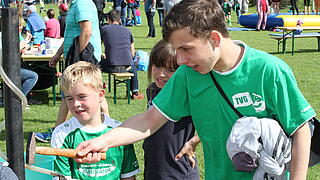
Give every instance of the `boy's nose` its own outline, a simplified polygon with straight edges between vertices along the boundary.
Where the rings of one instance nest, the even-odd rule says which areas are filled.
[[[81,105],[80,101],[76,100],[74,100],[74,106],[78,107],[81,106]]]

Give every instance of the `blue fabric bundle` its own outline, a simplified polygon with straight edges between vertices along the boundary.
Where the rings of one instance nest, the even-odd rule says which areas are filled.
[[[30,24],[35,32],[46,29],[45,23],[43,19],[35,12],[33,12],[29,15],[28,19],[27,19]]]

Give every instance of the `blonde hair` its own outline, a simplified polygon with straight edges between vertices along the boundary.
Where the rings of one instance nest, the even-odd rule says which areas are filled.
[[[67,67],[64,71],[61,80],[61,87],[62,91],[70,91],[72,87],[77,84],[81,83],[82,85],[90,87],[98,91],[102,88],[102,76],[100,68],[98,66],[88,62],[83,61],[79,61],[79,62],[73,64]]]

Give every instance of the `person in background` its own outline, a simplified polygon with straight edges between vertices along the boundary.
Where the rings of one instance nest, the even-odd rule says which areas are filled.
[[[293,15],[296,15],[294,14],[299,15],[299,12],[297,4],[297,0],[290,0],[290,2],[292,9]],[[314,0],[316,1],[318,0]]]
[[[291,161],[290,170],[290,180],[305,180],[307,175],[311,140],[309,121],[315,117],[316,113],[298,88],[297,82],[291,69],[285,62],[274,56],[263,51],[252,48],[243,42],[232,40],[226,25],[224,13],[216,0],[182,0],[179,4],[175,5],[166,16],[163,23],[162,32],[164,40],[170,43],[176,52],[177,62],[180,66],[156,97],[152,100],[153,106],[148,111],[134,116],[125,121],[118,127],[94,139],[80,143],[77,148],[79,151],[75,160],[79,163],[97,162],[101,157],[97,152],[104,151],[111,147],[133,143],[146,138],[154,133],[169,120],[176,122],[187,116],[192,116],[192,120],[202,143],[204,156],[205,180],[248,180],[253,178],[254,172],[238,172],[229,157],[226,148],[226,143],[232,128],[239,117],[231,107],[232,106],[247,117],[274,117],[281,126],[285,133],[292,137]],[[220,93],[216,84],[220,84],[221,88],[225,93],[225,97]],[[226,103],[226,99],[230,99],[230,104]]]
[[[121,21],[121,25],[126,26],[126,18],[127,8],[127,4],[125,0],[113,0],[114,4],[113,5],[113,9],[115,9],[119,11],[120,13]]]
[[[159,17],[159,23],[160,27],[162,27],[162,23],[164,18],[164,7],[163,9],[164,4],[164,0],[156,0],[156,7]]]
[[[156,0],[144,0],[146,17],[147,17],[147,21],[149,29],[148,36],[147,34],[146,38],[155,38],[155,34],[154,17],[156,9]]]
[[[144,180],[200,180],[199,175],[198,168],[195,157],[195,152],[196,146],[200,141],[198,136],[194,136],[195,130],[191,116],[182,118],[184,119],[176,123],[169,121],[156,132],[152,135],[144,140],[143,146],[144,154]],[[179,66],[176,61],[176,56],[175,51],[168,42],[161,40],[154,45],[150,53],[150,60],[148,70],[148,77],[154,81],[148,87],[146,91],[148,102],[148,110],[153,106],[152,101],[169,80]],[[176,157],[180,150],[184,151],[188,146],[192,149],[186,157],[182,156]]]
[[[42,11],[45,11],[43,12],[47,11],[43,8],[45,8],[45,4],[44,4],[43,0],[39,0],[40,8],[39,12],[40,12],[41,15]]]
[[[65,93],[67,100],[67,104],[73,116],[71,119],[56,127],[53,133],[51,144],[52,148],[75,149],[77,145],[83,141],[97,137],[120,125],[120,122],[110,118],[109,116],[101,112],[100,103],[105,99],[104,94],[101,71],[97,65],[83,61],[80,61],[67,67],[63,73],[61,80],[61,90]],[[119,180],[136,180],[135,175],[140,172],[137,159],[135,153],[134,147],[131,143],[131,145],[122,146],[109,149],[106,153],[106,159],[91,165],[85,164],[80,164],[76,162],[71,158],[59,156],[58,155],[54,161],[54,170],[64,175],[69,179],[104,180],[108,179]]]
[[[230,26],[232,25],[231,20],[231,16],[232,4],[228,1],[230,0],[224,0],[224,2],[222,6],[223,8],[223,10],[225,14],[227,24]]]
[[[21,92],[27,97],[28,103],[27,108],[25,109],[30,109],[29,105],[33,105],[40,104],[41,102],[36,100],[32,100],[30,94],[30,92],[37,82],[38,80],[38,75],[36,72],[23,68],[20,69],[21,81]],[[23,49],[27,49],[31,46],[27,43],[26,43],[21,35],[22,26],[19,26],[19,38],[20,42],[24,42],[25,43],[20,43],[20,51]],[[2,28],[0,23],[0,43],[1,42],[2,38]],[[3,100],[0,100],[0,107],[3,107],[4,105]],[[0,44],[0,48],[1,50],[0,54],[2,55],[2,43],[1,43]],[[0,19],[1,21],[1,17]]]
[[[30,93],[32,89],[36,84],[38,80],[38,74],[35,72],[34,71],[22,68],[21,69],[21,89],[22,93],[26,96],[28,101],[28,105],[36,105],[42,104],[42,102],[38,100],[32,98],[30,94]],[[29,108],[31,107],[27,106],[27,109],[31,109]]]
[[[26,33],[26,37],[25,40],[29,42],[31,42],[31,39],[33,39],[32,44],[35,45],[40,45],[41,41],[44,40],[44,31],[46,28],[44,20],[38,15],[37,10],[35,5],[31,5],[26,7],[27,13]]]
[[[234,11],[236,12],[237,20],[237,24],[240,24],[239,20],[241,15],[241,5],[240,7],[241,3],[240,5],[240,0],[235,0],[233,6]]]
[[[278,14],[280,13],[280,1],[282,0],[272,0],[271,3],[272,8],[273,8],[275,13]]]
[[[96,6],[99,20],[99,21],[100,26],[103,22],[103,11],[105,7],[105,0],[92,0]]]
[[[263,32],[266,28],[267,21],[267,17],[269,13],[269,5],[268,0],[257,0],[257,7],[258,17],[258,21],[256,26],[256,30],[258,31],[263,30]]]
[[[135,1],[137,0],[127,0],[127,20],[132,22],[130,23],[133,25],[137,25],[136,16],[136,12]],[[132,16],[131,14],[132,12]]]
[[[71,4],[68,12],[66,18],[66,27],[64,35],[64,39],[63,43],[49,62],[49,67],[55,68],[62,55],[67,58],[70,57],[68,54],[77,54],[80,60],[88,60],[88,57],[95,61],[100,62],[101,58],[101,41],[99,27],[99,21],[97,11],[95,4],[91,1],[85,0],[73,0]],[[62,92],[61,98],[61,102],[56,123],[54,127],[49,129],[49,132],[35,134],[36,139],[43,142],[50,142],[53,129],[60,124],[66,121],[68,114],[69,110],[67,104],[64,94]],[[101,111],[105,113],[105,114],[109,114],[107,102],[105,98],[101,103]],[[84,59],[82,52],[86,50],[89,45],[93,51],[85,51],[88,53],[86,59]],[[78,43],[79,49],[72,48],[76,44],[74,43]],[[73,58],[69,58],[72,60]]]
[[[68,5],[63,3],[64,4],[60,4],[58,7],[59,9],[59,13],[60,15],[58,19],[60,26],[60,36],[63,37],[64,37],[65,27],[65,22],[67,13],[69,8]]]
[[[60,25],[59,21],[54,18],[55,16],[55,11],[52,9],[48,9],[47,12],[47,16],[49,19],[49,20],[45,22],[46,28],[44,32],[44,36],[47,37],[56,38],[60,38],[60,34],[61,28],[60,30]]]
[[[136,17],[137,25],[142,25],[141,12],[137,6],[136,11]]]
[[[130,30],[127,28],[120,25],[120,12],[114,9],[108,13],[108,25],[102,26],[102,32],[101,36],[104,44],[105,50],[105,59],[102,59],[100,63],[103,72],[114,73],[126,72],[130,72],[135,75],[130,79],[130,89],[132,93],[131,95],[132,99],[142,100],[144,98],[143,94],[139,91],[139,87],[137,69],[137,65],[133,62],[133,58],[135,53],[134,44],[134,39]]]
[[[14,0],[1,0],[1,4],[0,5],[2,8],[6,8],[11,6],[11,7],[15,5],[16,3],[16,1]]]
[[[248,8],[249,0],[240,0],[241,14],[248,13]]]
[[[310,15],[311,9],[310,4],[310,0],[304,0],[304,9],[305,13],[304,11],[305,15]]]
[[[317,16],[320,11],[320,0],[314,0],[315,9],[315,13]]]

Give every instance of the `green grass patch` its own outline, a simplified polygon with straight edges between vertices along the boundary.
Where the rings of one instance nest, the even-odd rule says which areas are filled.
[[[270,53],[284,60],[292,68],[299,86],[304,95],[316,111],[319,112],[320,104],[320,92],[318,88],[320,83],[319,72],[320,65],[319,58],[320,53],[317,50],[316,39],[297,39],[295,43],[295,53],[293,57],[291,53],[281,54],[277,53],[277,42],[269,37],[269,31],[234,31],[230,33],[232,39],[241,40],[250,46]],[[31,106],[31,109],[23,112],[23,126],[25,132],[33,131],[38,132],[43,132],[54,125],[58,112],[60,101],[58,101],[56,106],[52,106],[52,99],[51,88],[44,90],[35,92],[35,98],[39,98],[49,103],[44,105]],[[107,92],[106,96],[109,103],[110,116],[115,119],[123,121],[130,117],[146,110],[146,100],[133,100],[129,106],[127,103],[125,87],[119,87],[117,91],[117,104],[113,104],[113,92]],[[161,28],[158,22],[158,14],[155,15],[156,38],[150,39],[145,38],[148,32],[148,27],[143,7],[140,7],[142,18],[142,26],[130,27],[135,39],[135,44],[136,50],[150,51],[152,47],[157,41],[161,39]],[[138,72],[139,80],[139,85],[140,91],[144,93],[149,82],[147,76],[147,72]],[[197,150],[201,179],[204,179],[204,167],[202,147],[200,145]],[[143,171],[143,158],[142,141],[135,144],[136,151],[141,169]],[[308,173],[308,179],[312,180],[316,180],[320,178],[320,174],[319,165],[310,169]],[[1,132],[0,145],[0,150],[5,152],[5,132]],[[0,120],[4,121],[4,108],[0,108]],[[57,5],[46,5],[46,9],[53,7],[58,15]],[[232,12],[233,21],[232,22],[233,26],[237,26],[234,12]],[[291,50],[291,40],[288,40],[287,46],[287,50]],[[105,12],[110,11],[111,3],[108,3]],[[140,173],[137,179],[143,179],[142,173]],[[250,12],[254,12],[255,8],[250,8]],[[48,144],[43,144],[39,143],[38,145],[50,146]],[[45,12],[40,15],[45,16]],[[287,11],[285,8],[281,11]],[[26,141],[26,132],[25,135],[25,143]]]

